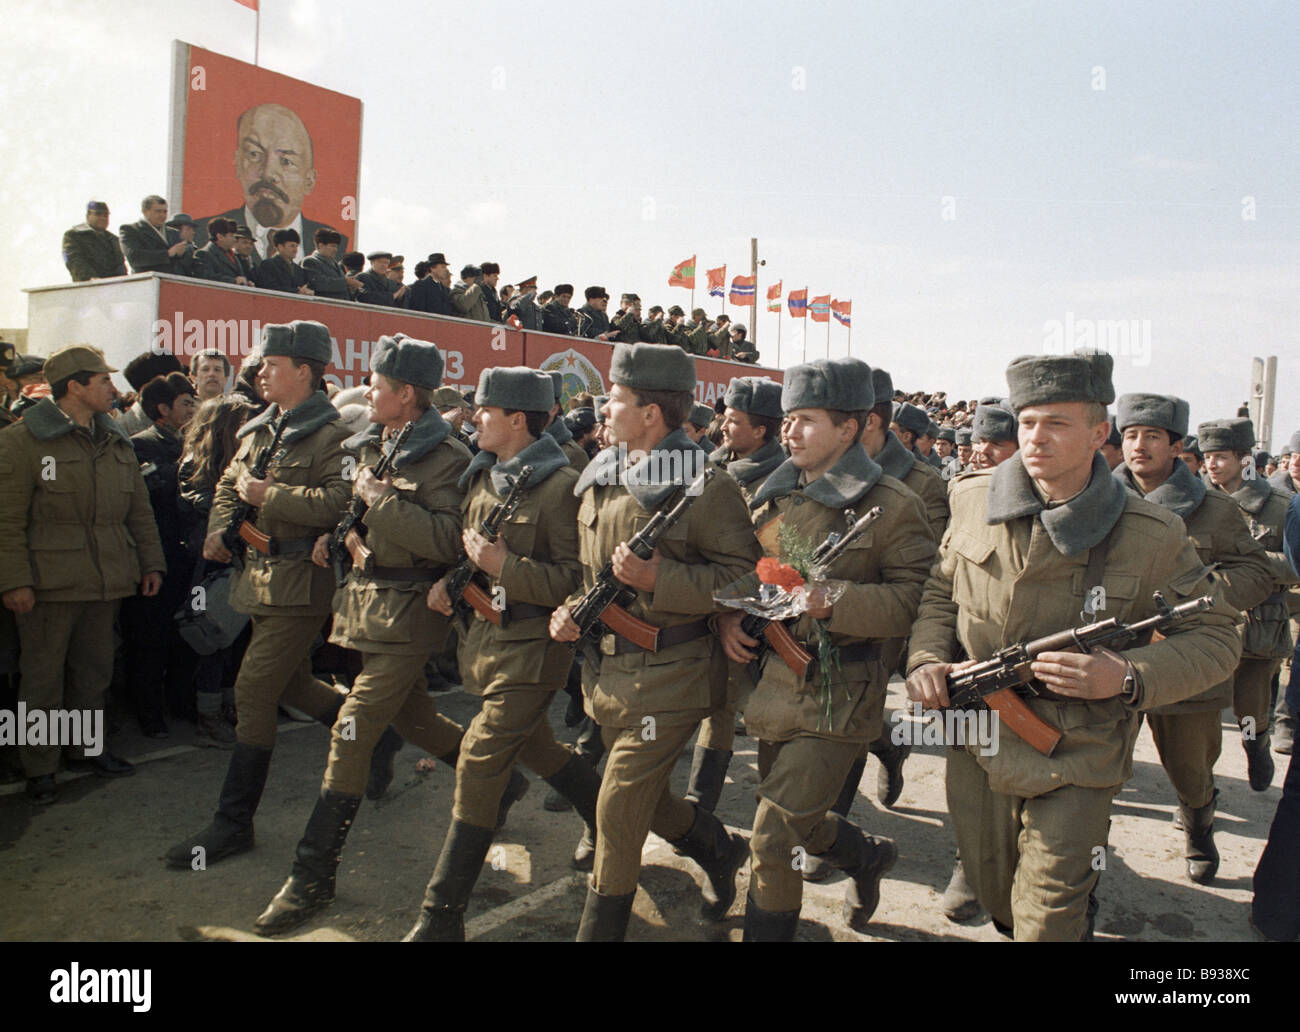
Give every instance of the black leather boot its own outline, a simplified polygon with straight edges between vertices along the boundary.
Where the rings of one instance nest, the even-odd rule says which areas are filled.
[[[687,790],[685,798],[711,814],[715,810],[724,786],[727,769],[733,753],[728,751],[710,749],[697,744],[694,749]]]
[[[1266,730],[1249,739],[1243,736],[1243,747],[1246,754],[1248,766],[1248,783],[1255,792],[1263,792],[1271,785],[1275,769],[1270,749],[1270,734]]]
[[[272,750],[238,742],[232,752],[217,811],[208,827],[194,836],[172,847],[166,854],[166,863],[175,869],[200,870],[225,858],[252,849],[254,842],[253,819],[268,776]]]
[[[709,883],[704,889],[700,914],[704,920],[715,921],[724,919],[736,896],[736,876],[748,855],[748,843],[742,836],[729,834],[725,827],[717,817],[695,805],[695,821],[685,837],[671,844],[683,854],[695,861],[705,872]]]
[[[856,760],[847,775],[837,798],[830,811],[842,818],[846,818],[856,797],[866,763],[865,759]],[[804,866],[801,873],[804,881],[817,883],[823,881],[833,873],[834,868],[821,857],[808,853],[803,859]]]
[[[1213,797],[1207,805],[1195,808],[1180,804],[1181,822],[1185,837],[1185,854],[1189,879],[1195,883],[1204,885],[1212,882],[1219,866],[1220,858],[1213,836],[1213,821],[1216,809],[1216,801]]]
[[[769,912],[758,907],[751,895],[746,899],[742,942],[794,942],[801,910],[781,912]]]
[[[892,808],[899,798],[904,786],[903,765],[913,748],[909,745],[895,746],[890,738],[889,733],[885,733],[869,747],[870,752],[877,757],[882,766],[878,772],[876,792],[878,800],[888,808]]]
[[[322,789],[299,844],[291,875],[255,922],[256,931],[264,935],[281,934],[298,927],[335,899],[335,879],[341,852],[361,801],[360,797]]]
[[[479,875],[494,835],[494,829],[483,828],[453,820],[425,894],[419,919],[402,941],[407,942],[464,942],[464,914],[474,885]]]
[[[577,942],[624,942],[636,892],[618,896],[602,895],[589,886],[576,938]]]
[[[365,794],[367,799],[378,800],[384,796],[394,777],[394,769],[395,757],[404,745],[404,739],[390,726],[383,733],[375,746],[371,757],[369,774]]]
[[[841,819],[836,841],[822,857],[850,877],[845,896],[844,918],[851,928],[861,931],[866,928],[879,903],[881,879],[897,860],[898,854],[895,843],[887,838],[866,835],[850,822]]]

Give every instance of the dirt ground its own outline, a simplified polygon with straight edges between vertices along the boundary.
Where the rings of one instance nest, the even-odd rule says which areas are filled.
[[[198,873],[171,871],[160,860],[167,847],[205,825],[216,802],[229,754],[190,746],[191,729],[178,723],[167,741],[152,741],[124,732],[114,743],[115,751],[140,765],[135,776],[117,780],[65,775],[59,802],[41,809],[26,802],[21,783],[0,788],[0,939],[65,941],[254,939],[252,922],[289,873],[294,849],[318,791],[329,737],[323,726],[283,723],[269,782],[256,820],[257,848]],[[1237,730],[1227,722],[1217,778],[1221,793],[1215,834],[1223,863],[1213,886],[1195,886],[1184,875],[1181,834],[1169,825],[1176,802],[1146,729],[1138,741],[1134,777],[1117,796],[1097,927],[1099,940],[1242,942],[1254,937],[1247,923],[1252,875],[1279,797],[1288,758],[1278,757],[1273,787],[1260,794],[1249,789]],[[944,800],[942,748],[918,747],[905,767],[906,786],[895,810],[885,810],[875,799],[877,760],[870,759],[851,817],[865,830],[895,839],[901,857],[883,884],[881,902],[868,936],[852,932],[841,918],[844,878],[806,886],[800,940],[873,941],[998,940],[986,915],[961,925],[948,922],[939,905],[954,853]],[[342,860],[336,904],[299,931],[299,940],[397,940],[410,928],[448,823],[453,776],[445,766],[426,774],[414,770],[420,754],[409,745],[397,757],[397,777],[384,800],[363,804]],[[564,941],[574,938],[585,892],[585,877],[571,870],[568,859],[582,829],[576,814],[544,811],[545,784],[535,779],[494,846],[471,900],[467,933],[470,939]],[[696,915],[700,895],[693,865],[650,836],[628,940],[739,940],[748,868],[743,869],[736,903],[724,924],[702,925]],[[756,780],[756,741],[740,737],[718,812],[730,828],[749,834]],[[474,696],[452,691],[435,697],[446,714],[466,724],[478,705]],[[684,791],[690,751],[677,764],[673,787]],[[562,726],[563,696],[551,709],[556,732],[572,739]],[[903,708],[902,685],[891,685],[890,709]]]

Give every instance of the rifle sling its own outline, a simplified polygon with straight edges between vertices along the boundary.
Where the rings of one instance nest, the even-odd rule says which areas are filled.
[[[705,617],[697,620],[660,629],[658,639],[659,651],[692,641],[712,633]],[[614,641],[613,655],[647,652],[638,645],[618,634],[613,634]]]

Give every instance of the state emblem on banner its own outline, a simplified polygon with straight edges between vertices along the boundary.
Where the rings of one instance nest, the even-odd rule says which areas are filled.
[[[563,383],[561,397],[561,405],[567,407],[568,401],[577,394],[585,392],[595,395],[601,395],[606,393],[603,377],[595,365],[584,355],[572,348],[550,355],[541,362],[539,368],[546,372],[559,371],[563,373]]]

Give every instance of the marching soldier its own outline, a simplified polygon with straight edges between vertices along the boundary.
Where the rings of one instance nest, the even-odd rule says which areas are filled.
[[[253,818],[267,779],[276,733],[277,705],[282,701],[332,726],[344,696],[311,675],[310,648],[330,612],[334,586],[331,572],[314,567],[310,557],[317,537],[336,526],[351,491],[343,475],[343,441],[347,434],[338,413],[319,386],[333,350],[328,328],[317,322],[299,321],[264,327],[259,385],[271,407],[239,428],[242,444],[217,486],[203,549],[204,558],[229,563],[233,557],[223,539],[239,500],[257,509],[256,529],[270,538],[264,551],[250,545],[230,600],[233,609],[252,615],[252,635],[236,679],[237,737],[215,815],[207,828],[169,849],[166,858],[171,867],[197,870],[254,846]],[[252,477],[251,468],[273,439],[272,423],[288,412],[287,426],[265,479]]]
[[[548,374],[553,384],[554,405],[550,408],[551,418],[544,432],[552,437],[562,450],[575,472],[579,473],[586,467],[590,460],[585,449],[574,439],[573,433],[563,416],[562,398],[563,386],[563,372],[551,370]],[[476,396],[476,401],[481,407],[482,403]]]
[[[375,348],[367,400],[372,423],[342,444],[358,456],[354,492],[367,505],[364,516],[366,557],[355,550],[348,578],[335,596],[332,642],[361,653],[363,666],[333,725],[329,758],[320,793],[299,845],[291,876],[255,923],[259,933],[278,934],[294,929],[334,899],[335,876],[343,847],[366,788],[373,754],[383,755],[386,763],[400,743],[388,724],[454,769],[464,729],[439,713],[425,690],[425,660],[447,640],[450,623],[425,605],[427,589],[460,556],[462,477],[471,457],[433,406],[431,394],[441,382],[444,362],[435,344],[403,337],[381,337]],[[382,480],[373,473],[389,438],[410,423],[411,429]],[[528,788],[523,776],[516,776],[505,792],[500,815],[493,809],[493,826]],[[312,561],[324,570],[331,566],[329,533],[314,542]]]
[[[500,800],[516,760],[533,770],[574,805],[586,824],[594,830],[600,778],[585,758],[556,742],[546,714],[556,691],[564,685],[572,657],[570,649],[548,637],[548,622],[554,607],[572,593],[581,579],[578,545],[578,501],[573,490],[579,476],[556,441],[543,430],[554,400],[551,377],[527,368],[496,368],[483,371],[476,394],[480,450],[461,480],[468,488],[464,504],[464,546],[471,560],[505,598],[499,625],[476,610],[460,646],[460,664],[467,686],[483,696],[483,704],[466,733],[459,762],[453,819],[425,896],[420,918],[407,941],[463,941],[465,909],[492,840]],[[517,508],[491,542],[476,529],[496,505],[504,503],[523,468],[532,467]],[[430,592],[430,606],[448,615],[453,612],[444,577]]]
[[[723,445],[709,455],[709,462],[725,470],[738,483],[748,505],[766,480],[787,458],[777,439],[782,416],[781,385],[767,379],[744,377],[731,380],[724,398],[726,406],[722,425]],[[725,703],[702,722],[693,754],[686,798],[705,810],[713,813],[720,798],[733,749],[736,726],[737,701],[746,675],[743,670],[733,667],[729,669]]]
[[[577,938],[589,941],[622,941],[631,915],[646,834],[651,829],[700,865],[709,879],[702,916],[715,920],[723,918],[735,896],[735,876],[746,854],[744,839],[730,834],[714,815],[674,795],[668,786],[673,765],[702,719],[721,704],[726,681],[726,660],[705,619],[718,610],[712,594],[749,571],[760,554],[738,485],[728,477],[713,478],[647,561],[637,557],[626,543],[654,512],[676,503],[708,458],[681,430],[697,384],[693,358],[674,346],[618,344],[613,355],[610,378],[614,386],[605,409],[611,438],[619,446],[600,453],[578,480],[580,551],[588,589],[608,560],[618,581],[636,590],[629,613],[660,628],[659,650],[652,654],[620,635],[606,634],[601,641],[601,665],[588,702],[592,716],[602,728],[609,751],[597,806],[597,842],[593,872]],[[556,609],[549,632],[558,641],[575,641],[580,633],[567,605]],[[627,454],[642,457],[625,468]]]
[[[711,442],[705,440],[706,431],[712,424],[716,414],[710,406],[699,403],[694,403],[691,408],[686,421],[682,424],[682,429],[693,442],[703,448],[707,449]]]
[[[1234,675],[1233,708],[1242,732],[1242,740],[1248,763],[1248,781],[1254,791],[1264,791],[1272,781],[1274,765],[1270,751],[1271,683],[1283,659],[1291,655],[1293,646],[1287,603],[1287,588],[1300,582],[1282,552],[1282,534],[1291,495],[1259,476],[1244,477],[1247,469],[1255,473],[1251,453],[1254,443],[1254,429],[1250,419],[1234,418],[1199,424],[1197,435],[1212,486],[1232,496],[1244,514],[1252,536],[1265,548],[1275,578],[1270,595],[1248,611],[1240,662]]]
[[[753,826],[750,892],[746,905],[744,932],[746,941],[792,941],[797,929],[803,891],[802,858],[810,853],[849,875],[844,917],[855,930],[865,929],[879,901],[879,882],[898,857],[893,841],[868,835],[831,810],[864,746],[879,736],[889,672],[882,661],[882,646],[907,634],[936,547],[919,498],[870,459],[858,440],[876,403],[871,368],[857,359],[820,360],[787,370],[781,405],[789,418],[791,458],[771,473],[751,503],[760,541],[768,554],[785,553],[792,535],[813,549],[833,531],[844,532],[849,509],[860,515],[879,505],[883,516],[847,548],[830,572],[843,593],[832,603],[817,599],[791,629],[805,650],[824,659],[811,664],[805,679],[777,656],[769,656],[757,685],[747,688],[740,700],[749,732],[759,740],[758,806]],[[716,621],[727,655],[736,662],[749,663],[759,642],[739,629],[743,614],[733,611]]]
[[[1155,615],[1153,592],[1161,591],[1174,603],[1205,594],[1214,598],[1213,609],[1184,619],[1164,640],[1127,651],[1046,652],[1032,663],[1040,694],[1025,702],[1037,717],[1059,727],[1063,735],[1050,757],[1041,754],[1004,724],[993,752],[974,741],[947,752],[948,803],[965,869],[999,930],[1020,940],[1080,941],[1090,935],[1089,895],[1098,880],[1096,849],[1106,847],[1112,797],[1132,772],[1132,754],[1140,712],[1197,695],[1229,675],[1241,651],[1234,610],[1225,605],[1218,583],[1201,563],[1178,516],[1129,492],[1113,478],[1098,450],[1111,431],[1104,407],[1114,400],[1109,354],[1019,357],[1007,368],[1011,404],[1018,414],[1020,452],[994,469],[961,476],[951,483],[951,522],[925,589],[910,645],[908,696],[934,710],[949,703],[946,682],[962,649],[971,662],[989,658],[1001,647],[1072,627],[1095,587],[1104,589],[1108,615],[1127,622]]]
[[[1255,541],[1234,502],[1219,492],[1213,492],[1177,458],[1188,427],[1189,404],[1181,398],[1142,393],[1120,396],[1113,425],[1121,435],[1124,463],[1114,470],[1114,476],[1136,494],[1179,515],[1202,562],[1216,570],[1228,605],[1244,612],[1263,600],[1273,591],[1273,574],[1264,548]],[[1213,880],[1220,861],[1213,837],[1216,792],[1212,769],[1222,750],[1221,710],[1232,703],[1232,678],[1196,696],[1145,713],[1162,763],[1179,798],[1188,876],[1194,883],[1207,884]]]
[[[160,592],[166,566],[146,487],[129,440],[110,416],[116,395],[102,351],[82,344],[56,350],[44,363],[52,394],[27,408],[22,419],[0,430],[0,537],[0,597],[17,622],[21,678],[18,699],[30,709],[102,710],[113,667],[113,622],[118,600],[139,593],[150,598]],[[85,732],[81,742],[23,745],[17,750],[27,779],[27,795],[38,804],[54,802],[61,744],[68,745],[67,766],[107,777],[131,776],[133,766],[113,755],[101,741],[97,755]]]

